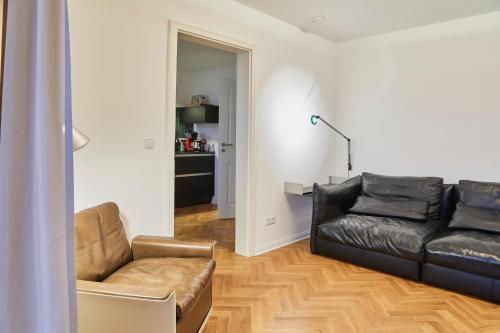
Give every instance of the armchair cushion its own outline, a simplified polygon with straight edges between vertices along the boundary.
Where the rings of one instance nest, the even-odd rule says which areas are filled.
[[[145,236],[141,235],[134,238],[132,242],[132,251],[134,259],[135,260],[143,258],[164,257],[190,258],[194,257],[213,258],[216,241],[211,240],[191,239],[186,238],[182,239],[169,237],[151,236]]]
[[[215,267],[215,261],[207,258],[168,258],[145,258],[132,261],[112,274],[103,281],[104,284],[110,284],[129,285],[137,287],[151,288],[174,289],[176,294],[176,315],[179,320],[195,306],[206,286],[210,284]]]
[[[130,248],[126,234],[119,216],[119,210],[117,204],[109,202],[92,208],[87,209],[75,214],[75,262],[77,279],[95,281],[101,281],[117,269],[126,264],[132,260],[132,252]]]

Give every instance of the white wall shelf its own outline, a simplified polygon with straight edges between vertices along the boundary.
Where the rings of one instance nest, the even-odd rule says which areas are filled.
[[[312,184],[305,184],[285,181],[284,184],[284,193],[286,194],[293,195],[312,196],[313,186]],[[342,177],[330,176],[329,178],[331,183],[327,184],[323,184],[323,186],[329,185],[340,184],[348,179]]]

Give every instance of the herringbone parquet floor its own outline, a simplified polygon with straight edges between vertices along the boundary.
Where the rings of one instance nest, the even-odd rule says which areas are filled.
[[[341,332],[500,332],[500,305],[495,304],[338,261],[310,254],[307,239],[257,257],[247,258],[234,254],[234,220],[217,220],[213,206],[208,205],[190,209],[177,210],[175,227],[176,235],[217,239],[219,243],[216,252],[217,267],[214,278],[214,305],[212,314],[203,333],[220,332],[242,333],[249,332],[311,333]]]

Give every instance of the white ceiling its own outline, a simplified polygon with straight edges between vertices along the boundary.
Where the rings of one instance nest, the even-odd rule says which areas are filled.
[[[178,42],[178,48],[177,63],[178,69],[190,71],[200,71],[212,68],[224,66],[236,63],[236,54],[215,48],[179,39]]]
[[[302,29],[309,31],[335,42],[339,42],[399,30],[441,22],[500,10],[500,0],[234,0],[243,4],[297,26]],[[313,16],[322,16],[326,18],[322,24],[312,22]]]

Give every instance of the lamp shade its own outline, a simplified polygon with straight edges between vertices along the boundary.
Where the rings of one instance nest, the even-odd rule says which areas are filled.
[[[76,151],[82,148],[89,142],[89,138],[79,131],[73,127],[72,129],[73,145],[73,151]]]
[[[312,115],[310,119],[312,124],[315,125],[318,123],[318,118],[320,118],[320,117],[316,115]]]

